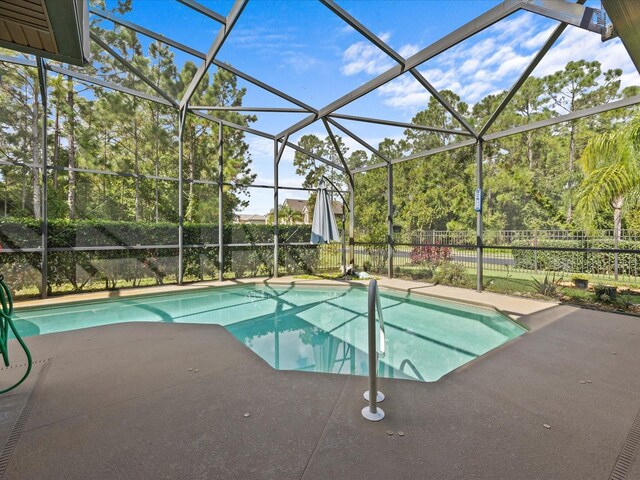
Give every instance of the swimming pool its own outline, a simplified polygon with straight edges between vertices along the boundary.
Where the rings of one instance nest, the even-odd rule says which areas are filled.
[[[330,287],[249,285],[235,287],[206,289],[168,294],[125,298],[16,310],[16,325],[22,336],[30,336],[131,321],[219,324],[276,369],[313,371],[367,375],[367,290],[359,287]],[[524,329],[497,311],[381,289],[380,294],[386,328],[386,354],[379,362],[380,377],[435,381],[445,374],[524,333]]]

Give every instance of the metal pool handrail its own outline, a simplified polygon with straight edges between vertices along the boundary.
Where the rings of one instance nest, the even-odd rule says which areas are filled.
[[[385,398],[383,393],[377,390],[377,377],[378,359],[384,357],[386,349],[384,322],[382,309],[376,280],[372,279],[369,284],[368,293],[368,340],[369,374],[369,390],[364,393],[364,398],[369,401],[369,405],[363,408],[362,414],[367,420],[374,421],[379,421],[383,419],[385,415],[384,411],[377,406],[377,402],[382,402]],[[376,313],[378,314],[380,326],[380,351],[376,345]]]
[[[408,365],[412,370],[416,376],[420,381],[425,381],[424,377],[422,376],[410,359],[406,358],[401,363],[399,369],[403,374],[405,365]]]

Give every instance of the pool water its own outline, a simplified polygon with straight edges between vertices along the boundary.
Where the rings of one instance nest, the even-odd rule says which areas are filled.
[[[367,291],[359,287],[252,286],[214,288],[188,292],[128,298],[17,310],[15,323],[22,336],[30,336],[131,321],[154,322],[219,324],[276,369],[313,371],[363,375],[368,375],[367,350]],[[380,289],[386,332],[386,354],[379,362],[379,372],[382,377],[435,381],[447,373],[522,334],[525,330],[497,311]]]

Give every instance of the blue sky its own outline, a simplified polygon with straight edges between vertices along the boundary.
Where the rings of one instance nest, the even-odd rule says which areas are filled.
[[[317,108],[322,107],[390,68],[394,63],[323,5],[312,0],[296,1],[250,0],[217,58]],[[557,23],[546,18],[523,12],[515,14],[419,67],[424,76],[439,89],[452,89],[471,105],[486,95],[509,88],[547,38]],[[338,4],[404,56],[410,56],[496,5],[497,1],[420,1],[339,0]],[[134,10],[126,15],[129,20],[173,38],[202,51],[207,51],[219,28],[217,23],[172,0],[133,0]],[[599,60],[605,68],[623,68],[622,86],[640,85],[640,78],[620,41],[616,39],[603,44],[599,35],[569,27],[534,72],[534,76],[543,76],[561,69],[569,60]],[[410,75],[404,75],[344,108],[340,112],[409,122],[415,113],[425,108],[430,96]],[[257,184],[273,184],[272,141],[248,135],[253,171],[258,174]],[[344,125],[375,146],[386,137],[401,138],[402,128],[371,126],[345,121]],[[254,128],[276,134],[305,116],[304,114],[260,114]],[[244,102],[245,106],[294,106],[246,82],[239,82],[248,89]],[[267,213],[272,206],[272,194],[270,190],[252,189],[246,213]],[[279,174],[282,185],[301,186],[302,178],[296,176],[292,163],[293,152],[288,149],[284,155]],[[202,4],[226,17],[231,8],[233,1],[201,1]],[[321,124],[315,123],[291,138],[295,143],[303,134],[314,133],[324,138],[326,134]],[[282,193],[281,198],[306,198],[305,192]],[[176,51],[178,64],[188,60],[201,61]],[[354,142],[346,140],[352,151],[361,147]],[[588,2],[594,8],[600,8],[599,2]]]

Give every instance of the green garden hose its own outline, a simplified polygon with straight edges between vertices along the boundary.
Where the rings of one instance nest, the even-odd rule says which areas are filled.
[[[17,387],[26,380],[32,369],[32,359],[30,351],[17,331],[12,319],[13,311],[13,299],[8,286],[4,281],[4,277],[0,273],[0,304],[1,308],[0,313],[0,350],[4,361],[5,367],[9,367],[8,340],[9,332],[8,334],[9,327],[25,352],[27,359],[27,370],[21,379],[16,383],[10,387],[0,390],[0,394],[10,391]]]

